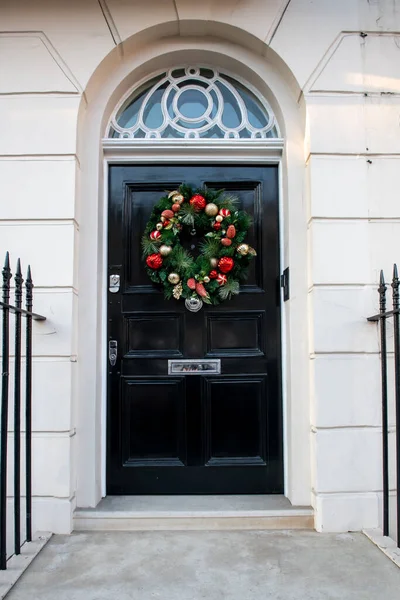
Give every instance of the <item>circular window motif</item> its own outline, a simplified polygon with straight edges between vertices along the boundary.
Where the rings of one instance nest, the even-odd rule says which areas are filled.
[[[208,94],[200,87],[187,89],[183,88],[174,98],[174,103],[175,113],[187,121],[197,121],[202,120],[208,116],[211,111],[211,103]]]
[[[279,133],[275,118],[267,103],[242,83],[227,75],[209,67],[177,67],[152,77],[148,82],[141,85],[128,102],[124,101],[111,119],[108,136],[114,138],[210,138],[243,139],[278,138]]]

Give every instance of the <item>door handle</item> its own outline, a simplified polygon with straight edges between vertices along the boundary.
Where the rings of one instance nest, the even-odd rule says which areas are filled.
[[[109,360],[111,367],[115,366],[117,359],[118,349],[118,345],[116,340],[110,340],[109,343]]]

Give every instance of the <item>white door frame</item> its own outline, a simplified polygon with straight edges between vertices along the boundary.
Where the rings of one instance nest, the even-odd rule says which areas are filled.
[[[107,404],[107,292],[108,258],[107,254],[108,234],[108,177],[109,165],[119,163],[133,164],[158,163],[223,163],[228,164],[237,163],[278,165],[279,191],[279,207],[280,273],[284,268],[284,249],[282,161],[284,146],[284,139],[269,139],[245,140],[202,139],[190,140],[186,139],[160,140],[102,139],[104,187],[103,194],[103,222],[102,307],[102,320],[101,343],[103,360],[101,380],[101,446],[102,450],[101,463],[101,484],[102,496],[106,496]],[[286,377],[287,371],[286,320],[285,311],[281,309],[281,359],[283,448],[284,494],[287,495],[288,483],[287,444],[287,384]],[[283,295],[281,289],[281,302],[283,302]]]

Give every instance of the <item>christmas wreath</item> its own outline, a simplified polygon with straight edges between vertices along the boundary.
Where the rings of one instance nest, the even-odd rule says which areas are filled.
[[[238,199],[222,190],[203,189],[194,191],[190,186],[183,184],[176,190],[166,193],[155,206],[146,227],[142,240],[143,255],[148,275],[153,282],[162,284],[165,298],[185,299],[187,309],[194,311],[200,310],[203,302],[215,305],[239,293],[240,282],[245,279],[249,262],[256,253],[252,247],[244,242],[251,222],[250,216],[244,211],[237,209]],[[198,247],[200,252],[196,259],[182,244],[182,239],[186,234],[186,238],[197,235],[204,236]],[[195,248],[195,244],[191,244],[191,249]]]

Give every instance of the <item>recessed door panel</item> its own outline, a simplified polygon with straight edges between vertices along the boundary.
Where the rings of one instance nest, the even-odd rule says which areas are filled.
[[[207,464],[216,466],[241,465],[266,465],[267,401],[264,378],[236,377],[226,378],[208,379],[206,383],[206,424]]]
[[[236,356],[263,355],[264,314],[261,312],[244,312],[233,312],[209,314],[207,318],[207,354],[211,356]]]
[[[127,344],[125,358],[146,357],[154,357],[168,355],[172,355],[181,356],[183,349],[184,325],[184,315],[161,312],[157,314],[147,313],[138,313],[129,315],[126,319],[126,338]],[[162,330],[163,334],[159,335]]]
[[[181,379],[154,379],[148,380],[144,379],[122,379],[122,409],[121,419],[122,463],[126,466],[155,466],[159,464],[174,466],[182,466],[186,463],[185,392],[185,381]]]

